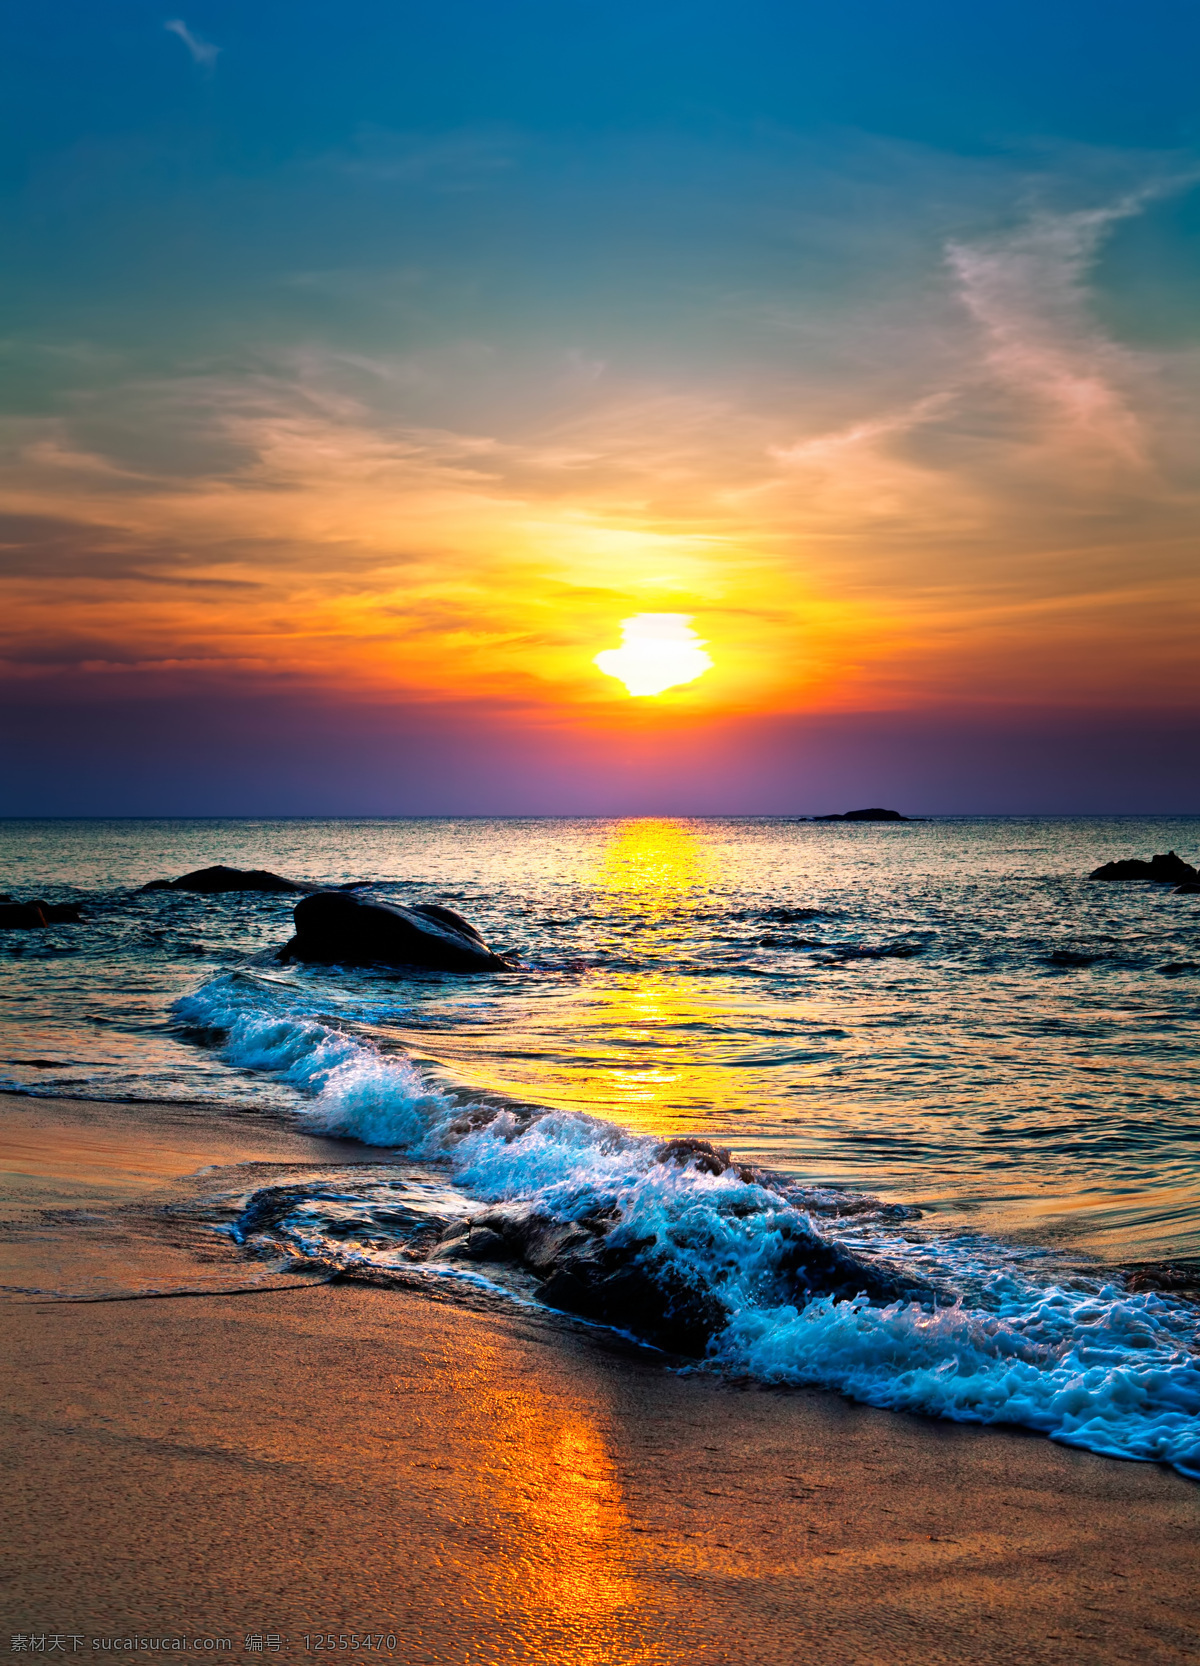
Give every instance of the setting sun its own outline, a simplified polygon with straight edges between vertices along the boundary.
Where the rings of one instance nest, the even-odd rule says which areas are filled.
[[[623,682],[632,697],[656,695],[672,687],[693,681],[712,667],[713,663],[702,642],[692,629],[689,615],[642,613],[622,621],[622,646],[596,654],[593,661],[602,672]]]

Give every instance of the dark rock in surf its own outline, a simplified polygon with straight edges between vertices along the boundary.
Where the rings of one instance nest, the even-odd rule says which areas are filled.
[[[1123,859],[1109,862],[1092,871],[1089,877],[1094,880],[1113,881],[1148,881],[1178,885],[1191,884],[1200,880],[1200,872],[1171,851],[1165,854],[1156,854],[1148,861],[1140,859]]]
[[[486,1211],[454,1224],[446,1233],[439,1251],[439,1256],[476,1261],[519,1262],[543,1276],[550,1271],[559,1257],[568,1251],[588,1246],[596,1235],[603,1235],[611,1221],[598,1215],[585,1223],[557,1221],[520,1206]]]
[[[730,1318],[730,1307],[706,1277],[652,1237],[636,1238],[622,1231],[619,1209],[611,1206],[570,1221],[556,1220],[519,1207],[492,1209],[450,1226],[436,1252],[437,1258],[521,1264],[541,1281],[539,1296],[547,1305],[631,1333],[645,1342],[675,1354],[702,1357]],[[880,1305],[904,1300],[938,1305],[954,1299],[884,1261],[861,1257],[815,1234],[800,1222],[779,1224],[779,1249],[763,1276],[771,1284],[771,1299],[802,1305],[822,1295],[844,1300],[860,1296]],[[703,1172],[720,1174],[724,1151],[699,1139],[680,1139],[660,1149],[660,1160],[700,1166]]]
[[[731,1311],[698,1274],[646,1246],[605,1245],[584,1253],[565,1257],[541,1286],[540,1297],[548,1305],[627,1332],[670,1353],[702,1358],[712,1340],[727,1325]]]
[[[505,1262],[515,1259],[510,1239],[485,1226],[469,1221],[466,1235],[458,1235],[443,1247],[442,1251],[447,1257],[475,1262]]]
[[[1162,1291],[1200,1302],[1200,1258],[1179,1262],[1143,1262],[1130,1264],[1126,1270],[1126,1286],[1131,1291]]]
[[[462,972],[506,970],[511,962],[491,950],[474,927],[455,911],[433,904],[407,906],[363,900],[344,891],[323,891],[306,897],[294,910],[296,934],[279,952],[279,960],[351,965],[385,964]]]
[[[74,904],[50,904],[38,898],[24,903],[8,901],[0,904],[0,929],[40,929],[52,924],[67,923],[79,923],[81,919],[79,906]]]
[[[516,1208],[490,1210],[452,1228],[437,1253],[442,1258],[520,1263],[542,1281],[538,1296],[547,1305],[633,1334],[641,1340],[672,1353],[702,1357],[711,1339],[727,1324],[730,1311],[701,1276],[655,1248],[654,1239],[609,1241],[608,1233],[620,1218],[615,1207],[567,1223]]]
[[[302,892],[307,888],[266,870],[241,870],[223,865],[217,865],[192,872],[173,880],[155,880],[141,887],[141,892],[164,890],[205,894],[220,894],[234,892]]]
[[[860,1257],[836,1243],[808,1231],[783,1228],[784,1236],[790,1239],[776,1265],[776,1277],[789,1287],[787,1297],[798,1305],[825,1295],[839,1301],[865,1296],[871,1304],[887,1306],[897,1302],[914,1302],[926,1305],[952,1305],[953,1295],[911,1276],[904,1269],[881,1258]]]
[[[550,1305],[626,1331],[669,1352],[701,1357],[728,1322],[731,1309],[704,1277],[650,1240],[625,1242],[598,1241],[561,1255],[541,1287],[540,1298]],[[953,1299],[884,1262],[874,1263],[799,1227],[782,1234],[788,1241],[769,1272],[776,1299],[801,1306],[823,1295],[845,1301],[861,1295],[878,1305],[909,1301],[940,1305]]]
[[[1189,882],[1177,886],[1173,894],[1184,895],[1200,895],[1200,882]]]
[[[873,807],[850,812],[829,814],[812,817],[815,822],[907,822],[912,819],[893,810],[877,807]]]
[[[746,1184],[763,1179],[761,1172],[748,1165],[736,1163],[728,1149],[715,1146],[702,1138],[691,1136],[681,1136],[666,1142],[656,1150],[656,1160],[660,1163],[673,1163],[680,1167],[694,1166],[699,1172],[719,1176],[732,1168]]]

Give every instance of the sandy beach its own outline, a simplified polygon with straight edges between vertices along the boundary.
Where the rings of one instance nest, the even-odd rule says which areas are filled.
[[[204,0],[10,5],[3,37],[0,628],[0,1649],[14,1666],[166,1656],[447,1666],[1200,1666],[1200,687],[1196,582],[1200,495],[1200,0],[782,3],[778,0]]]
[[[841,1663],[1191,1661],[1200,1646],[1200,1604],[1194,1580],[1200,1488],[1161,1467],[1108,1460],[1020,1432],[949,1425],[856,1406],[826,1392],[753,1389],[671,1369],[603,1332],[478,1296],[444,1298],[359,1284],[294,1285],[277,1279],[250,1293],[71,1302],[14,1294],[6,1304],[4,1537],[8,1631],[82,1639],[182,1637],[230,1642],[228,1651],[318,1653],[318,1634],[394,1637],[394,1658],[420,1666],[536,1662]],[[147,1207],[196,1155],[183,1138],[188,1112],[61,1106],[64,1142],[89,1118],[94,1150],[107,1141],[107,1189],[120,1189],[121,1141],[146,1172]],[[12,1259],[26,1279],[41,1254],[65,1290],[77,1241],[82,1289],[98,1290],[97,1207],[83,1223],[76,1198],[73,1220],[9,1208]],[[226,1117],[209,1151],[223,1161],[328,1161],[329,1143]],[[7,1147],[29,1152],[34,1127],[52,1149],[53,1104],[6,1099]],[[186,1245],[169,1244],[159,1286],[196,1287]],[[205,1266],[208,1278],[246,1278],[228,1257]],[[125,1198],[106,1219],[118,1237]]]

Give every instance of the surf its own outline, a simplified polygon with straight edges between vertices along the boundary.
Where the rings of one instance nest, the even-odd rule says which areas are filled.
[[[1063,1443],[1115,1457],[1163,1462],[1200,1479],[1200,1327],[1188,1302],[1157,1291],[1130,1291],[1100,1268],[1061,1281],[1045,1271],[1043,1254],[978,1235],[917,1228],[909,1210],[857,1193],[810,1187],[736,1161],[706,1140],[665,1142],[588,1114],[468,1098],[430,1082],[410,1059],[382,1048],[349,1019],[316,1014],[300,992],[235,972],[174,1003],[175,1021],[214,1034],[227,1065],[280,1078],[303,1096],[299,1127],[395,1150],[447,1174],[462,1206],[449,1212],[388,1196],[386,1180],[361,1190],[302,1189],[273,1210],[260,1193],[248,1198],[235,1228],[246,1248],[286,1245],[295,1255],[366,1270],[418,1264],[427,1275],[484,1278],[507,1269],[535,1299],[620,1328],[673,1354],[677,1365],[775,1384],[826,1387],[868,1404],[965,1422],[1022,1425]],[[463,1255],[464,1223],[480,1232],[473,1254]]]

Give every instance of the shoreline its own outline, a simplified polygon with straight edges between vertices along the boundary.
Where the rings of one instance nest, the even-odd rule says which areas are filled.
[[[10,1553],[9,1630],[97,1637],[140,1634],[228,1637],[239,1656],[246,1636],[276,1634],[294,1659],[314,1632],[392,1634],[405,1666],[524,1662],[695,1662],[766,1666],[818,1657],[834,1666],[886,1659],[909,1666],[995,1662],[1188,1661],[1200,1642],[1200,1596],[1193,1577],[1200,1488],[1159,1467],[1104,1459],[1023,1433],[935,1422],[854,1405],[828,1392],[743,1389],[704,1374],[680,1375],[615,1342],[525,1310],[501,1314],[405,1291],[346,1284],[181,1301],[10,1305],[3,1401],[12,1434],[1,1516]]]
[[[488,1666],[522,1662],[770,1665],[819,1657],[830,1666],[1004,1663],[1185,1662],[1200,1648],[1200,1599],[1193,1576],[1200,1487],[1163,1466],[1105,1459],[1017,1429],[964,1425],[864,1407],[823,1389],[772,1389],[679,1370],[610,1332],[459,1288],[422,1290],[268,1277],[245,1301],[246,1260],[220,1247],[210,1274],[241,1285],[197,1290],[195,1244],[142,1240],[142,1275],[193,1282],[188,1299],[8,1299],[3,1403],[11,1433],[1,1517],[10,1561],[9,1632],[92,1637],[222,1637],[242,1656],[246,1637],[279,1636],[281,1653],[301,1657],[315,1632],[395,1635],[393,1657],[409,1666]],[[93,1176],[91,1204],[11,1219],[4,1239],[20,1255],[54,1259],[57,1273],[102,1278],[127,1257],[141,1212],[187,1183],[158,1171],[121,1199]],[[209,1130],[209,1157],[296,1169],[348,1158],[349,1144],[229,1119]],[[92,1126],[125,1135],[126,1162],[147,1167],[146,1107],[92,1102]],[[187,1163],[198,1151],[160,1124],[160,1168]],[[51,1102],[13,1095],[41,1116],[50,1131]]]

